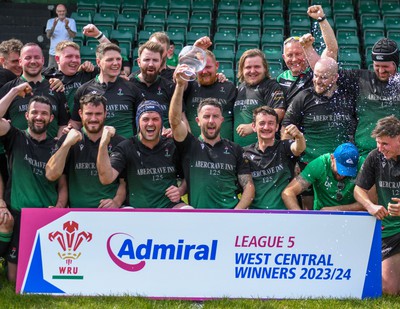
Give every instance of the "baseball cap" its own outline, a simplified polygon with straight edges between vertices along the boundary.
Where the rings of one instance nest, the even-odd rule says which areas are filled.
[[[139,131],[139,120],[142,114],[146,112],[155,112],[159,113],[159,114],[162,119],[162,113],[163,111],[161,106],[158,102],[151,100],[147,100],[141,103],[140,103],[137,109],[136,116],[136,126]]]
[[[357,174],[357,170],[359,157],[359,153],[355,145],[351,143],[345,143],[338,146],[335,150],[333,154],[336,162],[336,166],[338,174],[342,176],[346,176],[355,177]]]
[[[399,65],[399,50],[396,42],[390,39],[386,38],[383,38],[378,41],[375,44],[372,49],[372,60],[375,61],[381,62],[392,61],[396,64],[397,68]]]

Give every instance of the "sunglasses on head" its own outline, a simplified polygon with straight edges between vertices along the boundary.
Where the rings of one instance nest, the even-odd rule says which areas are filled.
[[[284,41],[284,45],[285,45],[290,42],[293,41],[297,41],[297,43],[300,39],[300,37],[298,36],[292,36],[288,38]]]

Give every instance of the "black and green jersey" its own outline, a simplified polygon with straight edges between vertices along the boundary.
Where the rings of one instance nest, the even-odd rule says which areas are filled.
[[[308,88],[314,86],[312,81],[313,77],[313,73],[311,69],[307,68],[306,70],[297,76],[293,76],[291,71],[287,70],[281,73],[276,79],[280,86],[283,91],[285,98],[287,107],[290,105],[293,99],[300,91]]]
[[[19,212],[23,208],[45,208],[56,205],[58,196],[57,189],[57,182],[51,182],[46,179],[45,174],[45,167],[56,144],[56,140],[49,138],[40,142],[32,138],[27,131],[23,131],[11,126],[9,132],[2,138],[8,157],[8,165],[10,169],[10,176],[6,188],[5,200],[10,209]]]
[[[222,104],[224,121],[222,124],[220,133],[222,138],[233,140],[233,108],[237,92],[235,85],[229,81],[222,82],[224,83],[216,82],[209,86],[203,86],[195,82],[189,84],[185,94],[184,103],[186,116],[188,120],[192,134],[196,137],[200,136],[200,128],[196,121],[198,104],[204,99],[209,98],[215,98]]]
[[[221,209],[233,209],[239,201],[237,195],[239,187],[238,180],[238,176],[246,174],[250,175],[250,170],[248,162],[243,157],[243,149],[238,145],[226,139],[222,139],[213,146],[212,146],[190,134],[189,133],[183,142],[175,142],[180,153],[183,159],[183,168],[188,187],[189,204],[196,208]]]
[[[158,76],[156,80],[152,85],[148,86],[145,83],[141,82],[137,75],[129,80],[140,90],[143,100],[153,100],[159,103],[163,110],[162,116],[163,120],[163,126],[166,128],[170,128],[168,116],[170,102],[172,98],[175,89],[175,85],[173,82],[166,79],[160,76]]]
[[[255,133],[249,135],[245,137],[241,137],[237,134],[236,129],[240,124],[252,124],[252,114],[254,109],[261,106],[268,106],[275,109],[279,108],[286,109],[286,106],[283,93],[278,83],[274,80],[266,78],[256,86],[250,86],[243,82],[238,88],[238,92],[236,100],[234,104],[234,142],[239,144],[241,146],[246,146],[257,142],[257,137]]]
[[[355,97],[344,88],[339,87],[330,98],[316,94],[313,89],[307,89],[300,92],[294,99],[292,103],[289,107],[283,120],[281,125],[286,126],[292,124],[296,125],[304,134],[307,145],[304,155],[299,159],[306,163],[310,162],[319,156],[326,153],[333,153],[337,146],[343,143],[353,141],[356,124]]]
[[[68,109],[70,113],[72,112],[74,103],[74,96],[78,88],[87,82],[93,79],[99,72],[99,68],[96,66],[93,72],[89,72],[81,71],[78,72],[72,76],[68,76],[59,70],[53,67],[46,68],[42,73],[47,79],[56,78],[61,80],[65,88],[64,92],[68,103]]]
[[[284,140],[282,141],[275,141],[274,145],[267,147],[264,152],[259,147],[258,143],[244,147],[244,156],[249,162],[253,180],[255,187],[255,197],[250,207],[253,209],[286,209],[285,205],[281,197],[281,194],[284,189],[289,183],[293,177],[295,164],[297,160],[290,148],[294,141],[290,140]]]
[[[152,149],[147,147],[141,143],[137,136],[124,141],[117,146],[111,154],[110,158],[112,167],[120,173],[124,173],[126,176],[130,206],[137,208],[168,208],[174,205],[165,194],[166,189],[172,186],[177,186],[177,176],[179,169],[179,160],[175,145],[172,139],[162,137],[159,143]]]
[[[136,110],[142,99],[140,95],[140,91],[130,82],[118,77],[115,82],[109,82],[108,84],[99,82],[98,77],[90,81],[81,86],[76,92],[74,100],[74,106],[71,119],[75,121],[81,121],[81,119],[78,112],[80,107],[79,100],[83,95],[90,93],[98,94],[104,96],[107,100],[106,111],[107,109],[107,115],[105,125],[114,127],[118,134],[126,138],[132,137],[134,134]]]
[[[346,177],[342,180],[340,180],[341,186],[335,177],[332,171],[331,156],[330,154],[324,154],[309,163],[301,173],[301,177],[313,186],[314,194],[314,210],[319,210],[324,207],[331,206],[345,205],[354,203],[355,201],[353,194],[355,185],[355,178],[351,177]],[[358,163],[358,170],[360,170],[364,161],[361,157]]]
[[[8,82],[13,80],[17,78],[17,77],[14,73],[7,69],[0,67],[0,88]]]
[[[102,185],[99,179],[97,169],[96,163],[100,139],[94,142],[88,138],[84,129],[82,129],[83,137],[81,141],[72,146],[68,154],[64,171],[68,178],[69,207],[74,208],[98,208],[101,199],[112,199],[115,197],[119,184],[119,179],[109,185]],[[124,138],[116,134],[111,140],[107,150],[111,153],[118,144],[124,140]],[[64,141],[67,135],[63,135],[58,142],[56,150],[57,151]]]
[[[39,95],[47,97],[50,101],[52,105],[52,111],[54,116],[54,120],[50,124],[47,131],[48,136],[52,138],[57,136],[59,126],[63,126],[67,125],[69,119],[66,108],[66,98],[63,93],[52,91],[49,83],[44,77],[41,82],[34,83],[30,82],[29,84],[32,88],[33,96]],[[33,97],[26,94],[25,98],[18,96],[13,100],[4,118],[10,119],[13,126],[22,130],[27,129],[27,121],[25,117],[29,101]],[[26,82],[25,77],[20,77],[9,82],[0,89],[0,98],[2,98],[14,87]]]
[[[387,116],[393,115],[400,119],[400,73],[390,78],[389,82],[382,82],[377,78],[375,73],[365,70],[357,70],[355,71],[341,71],[344,80],[349,84],[355,84],[355,88],[357,92],[357,117],[358,123],[355,135],[355,142],[360,152],[360,155],[366,156],[372,150],[376,148],[376,141],[370,136],[378,120]]]
[[[375,184],[378,196],[378,204],[387,208],[389,203],[393,203],[392,198],[400,198],[400,156],[396,160],[389,160],[385,159],[382,153],[381,153],[376,149],[369,153],[359,174],[355,184],[364,189],[368,190]],[[382,238],[389,237],[394,235],[400,232],[400,216],[387,216],[382,221]]]

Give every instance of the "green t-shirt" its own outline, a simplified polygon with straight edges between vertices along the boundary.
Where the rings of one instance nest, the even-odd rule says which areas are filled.
[[[314,193],[314,210],[319,210],[324,207],[331,206],[345,205],[354,203],[355,201],[353,194],[355,183],[355,178],[347,177],[340,181],[336,180],[332,171],[331,164],[331,154],[324,154],[309,163],[301,173],[300,176],[309,183],[313,185]],[[364,160],[360,157],[358,165],[358,169],[359,171],[364,161]]]

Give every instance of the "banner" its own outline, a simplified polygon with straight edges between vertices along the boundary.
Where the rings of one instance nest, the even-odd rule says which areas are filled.
[[[60,295],[128,295],[161,298],[174,298],[200,300],[214,298],[371,298],[381,296],[381,243],[380,222],[366,213],[355,212],[279,211],[237,211],[125,209],[116,210],[70,209],[22,209],[21,232],[17,282],[17,293],[42,293]]]

